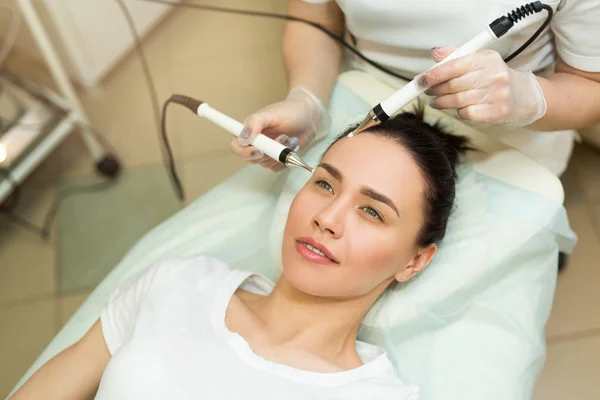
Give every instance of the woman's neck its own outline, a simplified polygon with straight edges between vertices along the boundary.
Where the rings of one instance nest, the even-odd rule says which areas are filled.
[[[357,359],[355,342],[360,323],[379,294],[375,293],[370,293],[364,296],[340,300],[335,300],[309,295],[298,290],[289,283],[283,275],[269,295],[254,303],[251,307],[269,335],[269,341],[274,345],[292,346],[331,360],[352,356]]]

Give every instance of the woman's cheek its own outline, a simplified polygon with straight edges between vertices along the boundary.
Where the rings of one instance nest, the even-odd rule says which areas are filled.
[[[406,257],[407,251],[397,236],[383,230],[378,231],[370,231],[363,228],[361,234],[357,236],[347,248],[351,253],[349,256],[355,268],[360,269],[360,275],[376,277],[379,279],[387,279],[389,275],[394,273],[396,269],[401,267],[401,263]]]
[[[289,210],[287,223],[297,224],[302,215],[306,215],[307,211],[310,209],[310,205],[308,201],[306,194],[301,191],[296,196],[292,202]]]
[[[387,251],[386,251],[388,239],[383,235],[375,230],[363,225],[361,226],[355,226],[351,228],[351,233],[347,228],[346,231],[348,242],[347,247],[351,253],[351,259],[356,261],[367,268],[371,268],[375,265],[379,265],[386,256]]]

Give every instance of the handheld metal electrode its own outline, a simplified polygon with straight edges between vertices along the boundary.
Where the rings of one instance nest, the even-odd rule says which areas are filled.
[[[482,31],[443,60],[437,63],[428,70],[454,59],[467,55],[472,54],[484,48],[491,41],[501,37],[513,27],[515,23],[526,16],[542,10],[546,8],[550,14],[553,10],[539,1],[536,2],[523,6],[512,13],[501,17],[495,20],[491,23]],[[430,87],[424,77],[425,73],[421,73],[399,90],[392,95],[375,106],[366,116],[355,130],[348,135],[350,137],[354,136],[367,129],[376,126],[385,121],[398,112],[404,107],[419,96]]]
[[[239,136],[245,125],[209,106],[208,104],[184,95],[173,95],[170,100],[184,106],[196,114],[209,120],[236,136]],[[314,169],[308,165],[296,152],[280,143],[262,134],[259,134],[251,140],[250,144],[271,158],[283,164],[287,167],[300,168],[312,173]]]

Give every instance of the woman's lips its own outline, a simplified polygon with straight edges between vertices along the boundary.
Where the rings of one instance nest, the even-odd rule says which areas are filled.
[[[328,258],[324,256],[318,254],[309,249],[303,244],[299,242],[296,242],[296,248],[297,252],[307,260],[317,264],[325,265],[332,264],[336,264],[335,262]]]
[[[296,240],[296,251],[306,259],[312,262],[324,265],[329,264],[339,264],[339,263],[328,250],[325,246],[317,242],[311,238],[301,238]],[[306,245],[309,245],[325,254],[326,255],[321,255],[306,247]]]

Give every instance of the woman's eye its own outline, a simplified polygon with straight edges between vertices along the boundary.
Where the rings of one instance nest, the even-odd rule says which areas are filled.
[[[333,189],[329,183],[323,180],[320,180],[316,182],[317,186],[332,193],[333,193]]]
[[[380,220],[383,221],[383,218],[379,212],[373,208],[368,206],[364,207],[363,208],[363,209],[368,215],[372,217]]]

